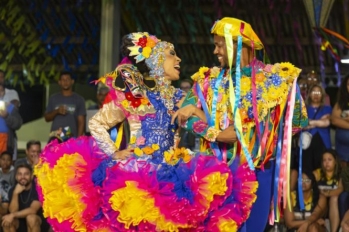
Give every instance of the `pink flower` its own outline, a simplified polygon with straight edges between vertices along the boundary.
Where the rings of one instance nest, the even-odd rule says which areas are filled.
[[[265,72],[271,73],[271,72],[273,65],[272,65],[269,64],[265,66],[264,69]]]
[[[221,102],[222,100],[222,96],[223,98],[222,93],[219,93],[217,98],[217,102]]]
[[[139,145],[144,145],[145,143],[145,139],[142,135],[141,137],[138,137],[136,141],[136,143],[139,147]]]
[[[193,128],[194,132],[199,133],[203,133],[205,129],[207,126],[207,124],[202,121],[198,121],[193,124]]]

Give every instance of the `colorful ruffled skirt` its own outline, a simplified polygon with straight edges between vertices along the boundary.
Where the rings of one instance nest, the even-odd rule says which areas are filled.
[[[43,206],[44,214],[55,231],[201,231],[236,231],[243,222],[248,218],[251,207],[256,198],[255,192],[258,186],[254,172],[250,170],[247,165],[238,165],[238,161],[229,166],[212,156],[206,156],[202,154],[196,154],[186,161],[180,160],[175,164],[155,164],[146,159],[141,159],[135,156],[123,162],[114,162],[100,150],[92,137],[82,137],[59,144],[55,141],[46,146],[41,156],[39,164],[34,168],[37,179],[39,196]]]

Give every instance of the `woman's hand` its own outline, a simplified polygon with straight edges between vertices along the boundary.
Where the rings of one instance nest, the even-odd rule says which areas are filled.
[[[309,224],[306,220],[297,230],[297,232],[306,232],[309,226]]]
[[[133,153],[134,148],[128,148],[120,151],[116,151],[112,156],[112,159],[117,160],[125,160],[130,157]]]
[[[191,104],[189,105],[184,106],[186,107],[181,108],[175,112],[172,116],[171,124],[175,124],[174,123],[176,119],[177,117],[178,119],[178,125],[181,125],[187,121],[191,116],[195,115],[195,113],[197,109],[198,108]]]

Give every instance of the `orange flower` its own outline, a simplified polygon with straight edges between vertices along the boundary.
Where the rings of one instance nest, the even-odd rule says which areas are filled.
[[[148,146],[143,148],[142,147],[142,151],[147,155],[150,155],[154,153],[154,149]]]
[[[154,40],[148,37],[147,40],[146,47],[148,47],[153,48],[156,44]]]
[[[142,98],[141,101],[142,106],[143,105],[147,105],[149,102],[149,100],[145,98]]]
[[[258,73],[255,75],[256,81],[257,82],[263,82],[263,81],[265,78],[264,74],[262,73]]]

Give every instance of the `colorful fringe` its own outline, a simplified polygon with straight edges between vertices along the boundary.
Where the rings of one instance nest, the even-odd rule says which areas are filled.
[[[35,168],[34,174],[37,178],[37,188],[40,200],[43,205],[44,215],[55,231],[60,231],[64,232],[73,231],[111,231],[106,227],[100,225],[108,225],[108,221],[100,211],[101,201],[98,188],[94,186],[91,177],[93,170],[97,168],[100,162],[105,159],[105,155],[98,149],[97,145],[91,137],[81,137],[78,139],[71,139],[64,143],[59,144],[56,140],[46,146],[41,155],[39,164]]]
[[[256,197],[255,193],[258,185],[253,171],[249,170],[247,165],[240,166],[234,165],[228,166],[213,156],[195,155],[187,164],[181,161],[174,165],[163,163],[159,165],[133,158],[125,162],[111,164],[107,157],[100,151],[92,138],[84,137],[77,139],[73,139],[61,144],[54,142],[48,145],[44,150],[40,162],[35,169],[40,197],[43,204],[44,214],[55,231],[208,231],[236,231],[249,216],[251,206]]]

